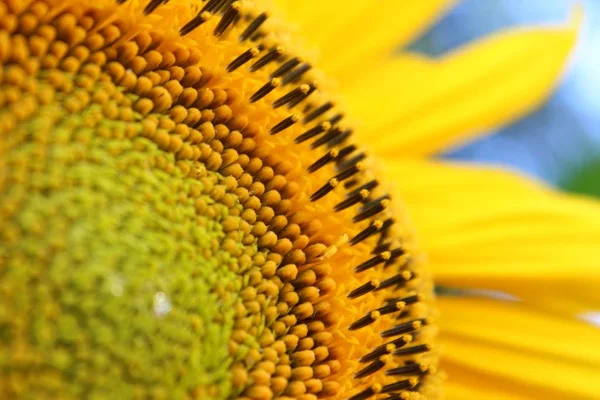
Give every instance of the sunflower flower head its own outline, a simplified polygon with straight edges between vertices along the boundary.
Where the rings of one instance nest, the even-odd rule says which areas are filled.
[[[438,124],[447,122],[449,132],[484,128],[484,121],[466,127],[460,112],[437,115],[423,123],[390,109],[403,89],[382,75],[382,83],[391,86],[377,99],[381,84],[350,85],[343,79],[360,73],[360,60],[329,45],[313,51],[314,39],[352,30],[336,20],[317,33],[310,10],[297,10],[300,36],[271,0],[7,0],[0,3],[0,221],[0,323],[0,394],[6,398],[315,399],[442,399],[445,374],[437,342],[439,305],[452,304],[457,315],[465,304],[461,300],[440,302],[435,298],[431,261],[425,257],[393,181],[434,183],[436,174],[414,161],[383,167],[370,154],[396,152],[399,140],[416,141],[416,155],[435,151],[456,137],[432,137],[420,143]],[[367,2],[341,8],[331,2],[320,6],[347,19],[388,20],[390,16],[365,13]],[[380,54],[385,41],[370,49],[375,33],[367,31],[353,42],[363,55]],[[511,117],[532,107],[548,88],[541,82],[531,96],[506,111]],[[417,4],[415,13],[427,20],[452,1],[442,0]],[[435,108],[440,100],[426,98],[425,90],[414,116]],[[403,138],[385,133],[396,122],[415,134]],[[442,90],[455,95],[463,82],[444,78]],[[424,208],[412,213],[429,240]],[[418,60],[409,60],[408,72],[432,68]],[[346,104],[337,89],[360,92]],[[458,108],[481,102],[463,98],[450,102]],[[360,114],[367,103],[379,112],[369,119]],[[411,206],[427,202],[404,191]],[[449,70],[461,67],[460,54]],[[560,38],[567,49],[573,37]],[[508,89],[525,79],[519,75]],[[558,66],[545,74],[554,77]]]
[[[245,1],[44,1],[2,2],[0,35],[3,179],[2,203],[3,242],[11,257],[3,258],[2,294],[8,300],[0,313],[4,333],[2,391],[10,394],[137,397],[220,398],[240,396],[263,399],[283,395],[291,398],[344,397],[363,399],[381,393],[404,399],[415,393],[437,393],[437,352],[431,347],[435,329],[432,317],[432,283],[412,239],[411,230],[363,147],[353,140],[352,128],[318,72],[291,40],[270,7]]]

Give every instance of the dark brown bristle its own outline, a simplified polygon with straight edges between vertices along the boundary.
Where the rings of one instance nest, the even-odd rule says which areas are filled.
[[[350,330],[356,330],[360,329],[369,325],[378,319],[380,315],[380,313],[376,311],[374,311],[367,313],[367,314],[351,324],[348,328]]]
[[[369,281],[348,293],[347,297],[351,299],[353,299],[359,297],[368,293],[372,291],[378,287],[378,282],[373,281]]]
[[[379,358],[380,357],[391,353],[390,352],[387,347],[389,346],[383,345],[377,347],[377,348],[361,358],[359,361],[360,363],[364,363],[372,361]],[[391,346],[394,348],[395,350],[395,346]]]
[[[300,120],[300,116],[298,114],[294,114],[286,118],[277,124],[272,128],[271,127],[270,133],[273,135],[279,133],[284,130],[293,125]]]
[[[369,269],[374,267],[381,263],[382,263],[386,260],[386,256],[385,252],[383,252],[362,263],[355,267],[354,271],[358,273],[358,272],[362,272]]]
[[[333,190],[339,183],[334,177],[333,179],[331,179],[324,185],[310,196],[310,201],[314,202],[320,199]]]
[[[410,311],[405,309],[403,311],[399,313],[396,317],[396,320],[400,320],[408,318],[410,315]]]
[[[236,19],[239,15],[239,10],[241,6],[240,2],[234,2],[227,8],[221,19],[217,25],[214,30],[214,35],[218,37],[222,35],[227,29]]]
[[[379,242],[379,243],[383,243],[383,242],[386,238],[390,227],[394,224],[395,220],[393,218],[389,218],[384,221],[382,228],[380,230],[381,236]]]
[[[252,47],[244,52],[230,63],[226,68],[228,72],[232,72],[243,65],[250,60],[258,55],[261,51],[256,47]]]
[[[260,31],[259,31],[251,37],[250,40],[254,42],[258,41],[262,39],[266,36],[264,32]]]
[[[415,295],[411,295],[401,298],[396,298],[386,299],[386,302],[394,303],[400,301],[404,302],[406,305],[410,305],[418,302],[422,299],[421,298],[418,294],[413,294]]]
[[[387,343],[385,345],[392,344],[396,346],[396,348],[400,348],[411,342],[412,339],[413,341],[413,335],[405,335],[401,337],[393,340]]]
[[[311,149],[316,149],[332,140],[333,138],[342,133],[341,132],[339,128],[340,127],[333,127],[333,128],[329,130],[326,134],[321,137],[313,142],[311,145]]]
[[[344,158],[349,155],[357,149],[357,146],[353,144],[346,146],[339,150],[339,154],[337,159],[340,160]]]
[[[298,57],[294,57],[285,62],[270,75],[270,78],[273,78],[281,76],[285,74],[301,62],[301,61]]]
[[[376,188],[379,184],[380,183],[376,180],[372,180],[354,189],[350,192],[346,194],[346,197],[350,197],[355,195],[357,193],[364,189],[371,191]]]
[[[304,119],[304,123],[308,123],[313,120],[317,118],[326,112],[333,108],[334,104],[331,102],[327,102],[309,113]]]
[[[349,398],[348,400],[365,400],[372,396],[376,394],[376,393],[371,386],[361,392]]]
[[[412,339],[412,335],[405,335],[402,337],[394,340],[379,346],[374,350],[362,357],[359,361],[360,363],[364,363],[372,361],[384,355],[391,353],[397,349],[402,347],[409,343]]]
[[[288,108],[291,108],[296,106],[301,102],[308,98],[311,94],[315,92],[316,88],[316,86],[313,82],[313,84],[311,84],[308,93],[305,95],[294,100],[289,102],[288,104]]]
[[[180,30],[180,35],[184,36],[186,35],[198,27],[203,23],[207,21],[211,18],[213,14],[208,11],[201,11],[199,14],[183,26]]]
[[[381,315],[385,315],[396,312],[400,311],[404,308],[405,304],[405,303],[401,302],[397,302],[395,303],[391,303],[381,307],[376,310],[379,311]]]
[[[338,212],[350,207],[358,203],[367,199],[370,193],[368,190],[364,189],[354,195],[349,197],[337,204],[334,208],[335,211]],[[360,272],[359,270],[355,272]]]
[[[283,48],[279,46],[273,49],[272,49],[266,54],[249,67],[250,72],[254,72],[265,66],[271,62],[279,58],[283,53]]]
[[[361,163],[357,163],[338,173],[334,178],[338,180],[339,181],[343,181],[351,177],[364,169],[364,165]]]
[[[385,374],[389,376],[402,375],[422,375],[426,373],[428,369],[425,365],[418,363],[411,363],[404,366],[400,367],[393,368],[386,371],[385,370]]]
[[[396,285],[399,286],[408,282],[411,278],[412,280],[413,276],[410,272],[406,271],[405,271],[401,273],[400,273],[381,282],[380,286],[377,289],[377,291],[380,290]]]
[[[307,170],[310,174],[311,173],[315,172],[329,163],[335,160],[339,154],[340,153],[336,150],[331,150],[324,155],[308,167]]]
[[[375,221],[369,226],[352,238],[349,242],[350,245],[355,245],[378,233],[381,228],[383,224],[380,220]]]
[[[390,258],[385,262],[386,266],[390,265],[399,257],[405,254],[405,250],[402,248],[396,248],[390,251]]]
[[[412,379],[406,379],[408,380],[404,380],[396,382],[386,385],[383,386],[381,393],[387,393],[404,390],[410,389],[414,387],[418,382],[419,381],[415,381]]]
[[[250,98],[250,102],[253,103],[259,100],[268,94],[277,87],[280,86],[280,78],[276,78],[271,80],[264,85],[253,94]]]
[[[351,129],[347,129],[342,132],[342,133],[337,135],[327,142],[327,146],[330,148],[338,145],[342,145],[351,135],[352,134],[352,130]]]
[[[283,79],[283,85],[287,84],[294,83],[298,82],[303,75],[312,68],[310,64],[306,63],[305,63],[292,70],[285,75]]]
[[[343,113],[338,113],[333,117],[329,119],[329,122],[333,125],[337,124],[338,123],[343,119],[344,115]]]
[[[201,13],[206,11],[207,12],[215,13],[219,11],[228,1],[229,0],[209,0],[201,10]]]
[[[384,252],[389,251],[392,245],[392,243],[390,242],[380,242],[371,252],[371,254],[376,254]]]
[[[396,356],[403,356],[414,355],[430,351],[432,347],[427,344],[422,344],[420,345],[414,346],[406,348],[399,349],[394,351],[393,355]]]
[[[238,23],[238,22],[242,20],[243,17],[241,12],[239,12],[234,18],[233,23],[232,21],[232,25],[234,25]]]
[[[331,125],[330,126],[329,122],[324,122],[308,130],[307,131],[296,138],[295,137],[295,142],[297,143],[301,143],[318,135],[330,129]]]
[[[162,4],[166,4],[169,0],[150,0],[150,2],[148,3],[144,9],[144,14],[149,14],[153,12],[156,8]],[[119,1],[119,3],[123,3],[125,1]]]
[[[338,170],[342,170],[347,169],[350,165],[354,165],[363,160],[366,159],[366,155],[363,151],[355,156],[343,162],[338,164],[337,168]]]
[[[310,89],[309,85],[302,85],[292,90],[273,102],[272,107],[274,108],[278,108],[298,98],[302,98],[307,94]]]
[[[356,379],[360,379],[370,375],[376,372],[385,366],[385,362],[379,359],[377,359],[369,365],[358,372],[354,375],[355,380]]]
[[[385,195],[366,204],[365,204],[357,215],[353,217],[353,222],[357,223],[373,216],[381,212],[387,208],[389,203],[389,196]]]
[[[239,38],[240,41],[244,41],[250,38],[260,27],[263,23],[267,20],[268,16],[266,12],[263,12],[252,21],[246,28],[242,33]]]
[[[381,333],[381,337],[385,338],[388,337],[395,336],[412,332],[422,327],[423,325],[423,320],[413,320],[397,325],[390,329],[386,330]]]

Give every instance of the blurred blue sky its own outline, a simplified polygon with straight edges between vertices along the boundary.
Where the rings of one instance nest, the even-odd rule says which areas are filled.
[[[591,159],[600,156],[600,0],[581,0],[586,14],[578,44],[562,83],[546,105],[531,115],[498,131],[486,138],[464,147],[445,154],[446,159],[477,160],[514,166],[554,184],[567,180],[570,174]],[[441,20],[432,29],[410,46],[412,50],[434,55],[438,55],[491,32],[514,25],[559,23],[569,18],[576,2],[567,0],[464,0]]]

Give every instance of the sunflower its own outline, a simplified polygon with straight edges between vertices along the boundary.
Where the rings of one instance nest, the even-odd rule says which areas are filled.
[[[333,398],[370,399],[454,399],[597,398],[595,383],[600,371],[600,332],[575,317],[598,303],[597,239],[600,234],[600,207],[590,199],[569,197],[505,170],[430,161],[426,157],[530,111],[548,95],[574,42],[578,21],[560,27],[503,32],[437,60],[394,52],[453,3],[448,0],[370,2],[180,0],[6,0],[0,3],[0,290],[0,392],[3,398],[302,399]]]

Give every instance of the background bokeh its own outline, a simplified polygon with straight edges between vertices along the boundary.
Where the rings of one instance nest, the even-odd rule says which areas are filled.
[[[444,154],[445,158],[458,160],[483,161],[515,167],[563,189],[600,196],[600,0],[582,0],[585,16],[579,41],[561,84],[546,104],[534,113],[495,132],[486,138]],[[512,26],[539,24],[556,24],[567,20],[576,2],[567,0],[464,0],[431,29],[411,44],[410,49],[417,52],[437,56],[486,34]]]

